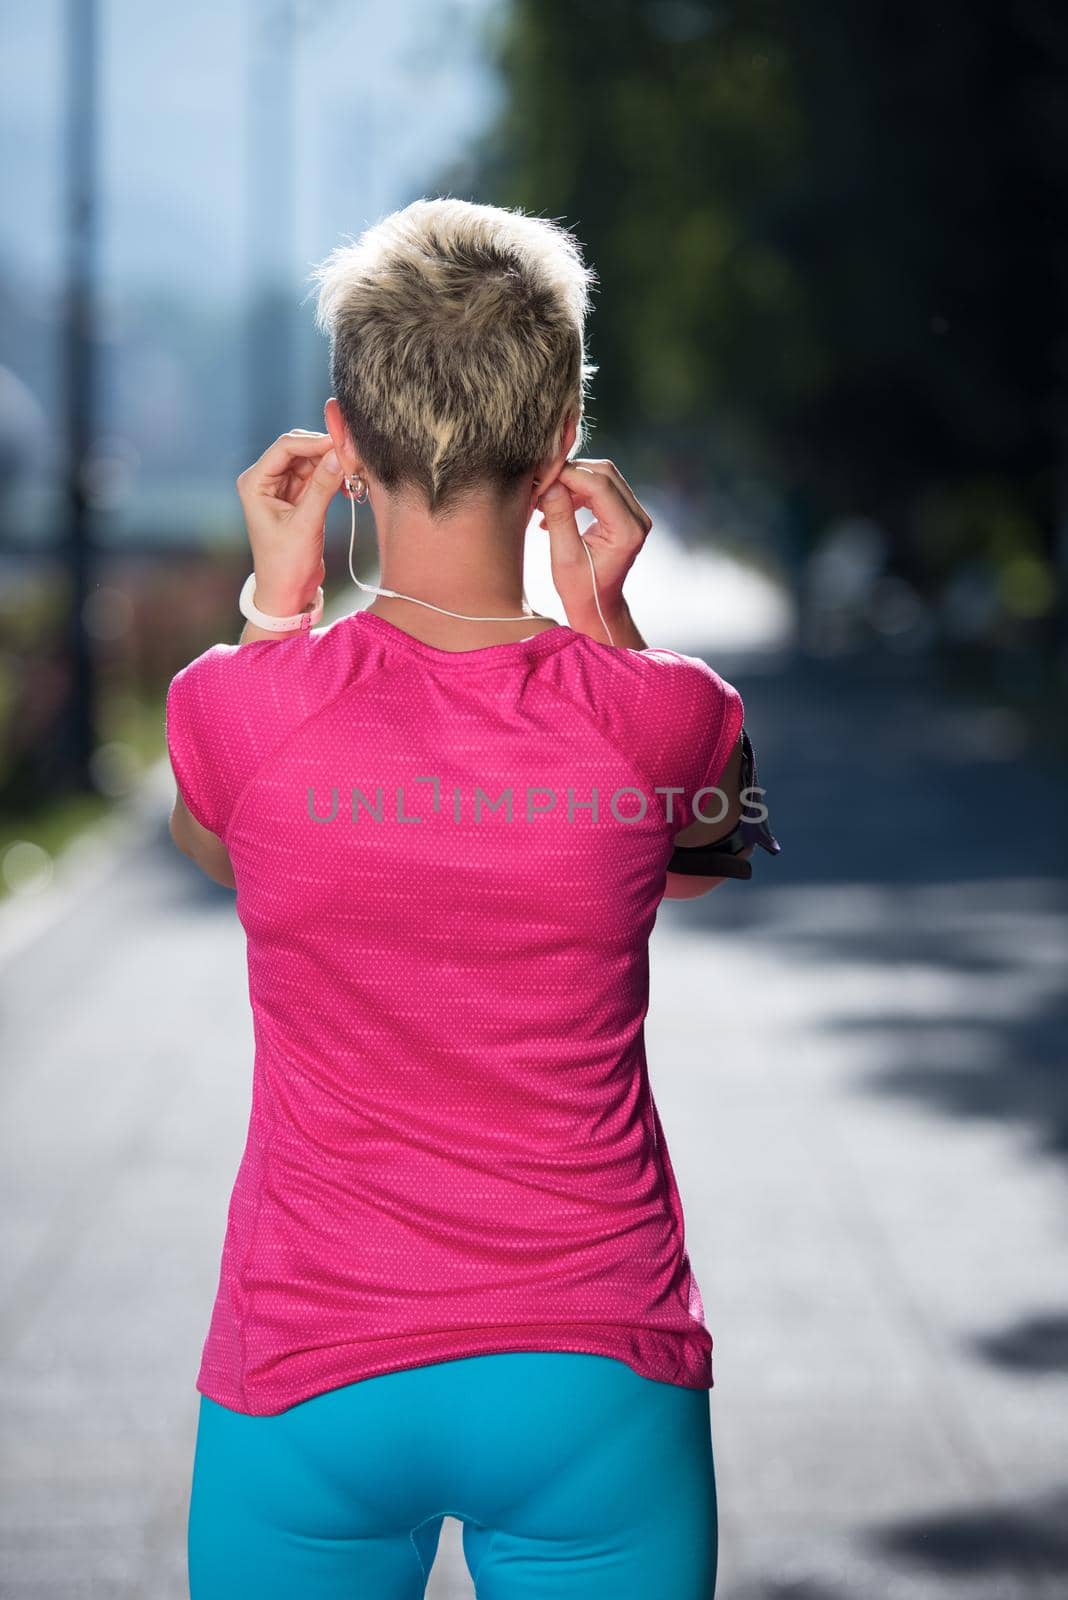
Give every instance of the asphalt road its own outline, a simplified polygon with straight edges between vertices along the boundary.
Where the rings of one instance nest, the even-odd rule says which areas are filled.
[[[689,1243],[716,1349],[712,1417],[722,1527],[718,1600],[1046,1600],[1068,1588],[1068,1076],[1065,1072],[1068,868],[1064,819],[1068,777],[1002,715],[947,703],[914,662],[801,664],[792,657],[717,657],[712,663],[740,687],[783,854],[699,902],[664,904],[654,933],[648,1043],[652,1079],[686,1208]],[[253,1055],[242,937],[230,893],[211,884],[169,845],[165,773],[114,861],[4,950],[0,1023],[4,1210],[2,1596],[29,1600],[181,1600],[186,1594],[184,1536],[197,1402],[193,1384],[214,1289],[229,1190],[243,1144]],[[433,1600],[471,1596],[454,1523],[447,1523],[428,1593]]]

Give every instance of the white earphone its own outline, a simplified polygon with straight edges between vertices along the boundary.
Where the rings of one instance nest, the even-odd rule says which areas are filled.
[[[518,617],[474,616],[455,612],[429,602],[379,586],[365,584],[357,578],[353,568],[353,557],[356,532],[356,505],[367,501],[369,493],[366,483],[359,475],[345,476],[345,491],[351,502],[351,527],[348,560],[350,576],[355,585],[366,592],[377,595],[404,599],[462,620],[511,621],[543,616],[530,608],[524,590],[523,602],[527,609]],[[586,542],[581,540],[589,562],[596,610],[610,643],[615,644],[601,609],[593,559]],[[362,493],[358,492],[356,485],[360,486]]]

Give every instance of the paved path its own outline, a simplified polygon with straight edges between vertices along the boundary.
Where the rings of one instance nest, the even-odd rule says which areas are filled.
[[[689,1241],[716,1346],[712,1415],[721,1509],[721,1600],[1018,1600],[1062,1596],[1068,1583],[1068,1234],[1065,1217],[1068,1085],[1064,1069],[1067,886],[1063,771],[1023,766],[1032,756],[1003,718],[951,708],[925,691],[915,667],[879,670],[717,657],[715,665],[742,688],[784,855],[700,902],[663,905],[655,934],[648,1039],[652,1076],[687,1211]],[[252,1054],[242,935],[229,893],[207,882],[168,843],[165,781],[131,857],[4,956],[3,1073],[3,1518],[0,1594],[7,1600],[184,1600],[185,1517],[195,1421],[194,1379],[215,1281],[226,1203],[244,1138]],[[446,1523],[430,1600],[470,1597],[454,1523]]]

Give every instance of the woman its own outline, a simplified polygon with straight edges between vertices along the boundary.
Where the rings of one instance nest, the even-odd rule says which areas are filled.
[[[647,944],[661,897],[707,892],[727,875],[748,876],[753,837],[737,826],[750,765],[740,694],[699,659],[644,645],[623,598],[624,579],[652,523],[611,462],[575,459],[589,374],[583,337],[592,274],[565,229],[517,212],[445,199],[419,201],[379,223],[317,267],[319,325],[330,333],[333,388],[323,434],[287,433],[237,480],[254,556],[239,645],[215,644],[174,677],[167,698],[167,737],[178,788],[170,829],[178,846],[236,894],[246,938],[256,1057],[248,1138],[231,1199],[218,1290],[197,1383],[201,1398],[189,1517],[192,1600],[237,1596],[399,1600],[423,1594],[444,1515],[462,1519],[465,1554],[480,1600],[708,1599],[714,1589],[718,1539],[709,1410],[711,1340],[686,1250],[680,1200],[646,1071]],[[373,605],[319,629],[326,509],[341,488],[373,506],[384,582]],[[566,624],[530,612],[522,590],[524,536],[539,508]],[[597,519],[580,537],[576,506]]]

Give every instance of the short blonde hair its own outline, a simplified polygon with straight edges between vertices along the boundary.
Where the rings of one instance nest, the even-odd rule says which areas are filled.
[[[331,383],[350,434],[372,473],[386,486],[415,485],[433,514],[448,512],[469,493],[490,485],[503,492],[557,450],[566,414],[575,415],[578,447],[584,446],[586,386],[597,368],[586,360],[585,321],[596,273],[584,263],[576,237],[557,223],[519,211],[451,198],[419,199],[370,226],[355,242],[337,246],[310,274],[318,291],[316,327],[330,336]]]

